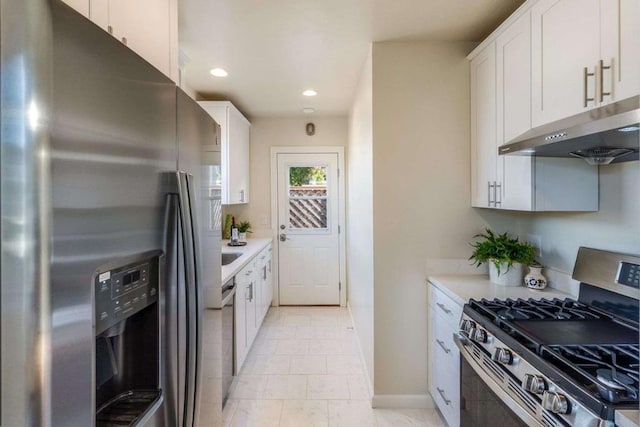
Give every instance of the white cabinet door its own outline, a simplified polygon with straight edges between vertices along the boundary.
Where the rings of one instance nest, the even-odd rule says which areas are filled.
[[[209,113],[220,126],[221,130],[221,162],[222,184],[222,204],[240,204],[249,202],[250,164],[250,123],[229,101],[203,101],[199,104]]]
[[[89,17],[89,0],[61,0],[65,3],[86,17]]]
[[[89,16],[94,23],[112,35],[169,77],[176,81],[177,77],[177,13],[177,0],[91,0]]]
[[[601,0],[601,54],[602,66],[611,68],[598,68],[598,82],[597,102],[604,104],[620,100],[640,94],[640,0]]]
[[[246,328],[246,318],[247,304],[246,304],[249,292],[245,278],[243,275],[237,275],[236,278],[235,313],[235,323],[234,327],[235,341],[235,374],[237,375],[240,371],[248,352],[248,348]]]
[[[229,158],[228,183],[229,204],[249,203],[250,139],[250,130],[248,122],[236,108],[230,108],[228,115],[229,126],[228,127],[228,134],[229,142],[228,146]]]
[[[170,45],[170,0],[137,0],[127,2],[127,20],[125,38],[129,47],[166,75],[171,76]]]
[[[258,282],[257,280],[258,276],[256,270],[256,263],[254,259],[240,274],[245,275],[247,293],[246,300],[246,325],[247,347],[250,348],[257,334],[259,326],[256,320],[257,318],[257,290]]]
[[[531,8],[532,24],[532,98],[533,102],[532,121],[534,127],[571,116],[594,107],[596,90],[596,68],[599,59],[600,33],[600,0],[541,0]]]
[[[110,0],[90,0],[90,12],[89,16],[92,22],[93,22],[104,30],[110,33],[109,14],[109,6]]]
[[[530,11],[523,15],[508,28],[496,39],[497,111],[497,135],[498,145],[502,145],[531,129],[531,36]],[[503,165],[503,173],[497,180],[503,184],[497,189],[501,191],[500,207],[504,209],[523,210],[532,210],[532,158],[525,156],[498,156],[497,162]]]
[[[477,207],[490,207],[495,206],[495,199],[494,195],[496,182],[497,160],[496,115],[496,77],[495,46],[493,42],[471,61],[471,132],[472,206]]]

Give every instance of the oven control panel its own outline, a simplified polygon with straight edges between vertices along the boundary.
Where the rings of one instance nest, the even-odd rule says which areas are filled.
[[[618,270],[616,276],[616,283],[636,288],[640,288],[640,265],[632,263],[622,261],[619,263]]]

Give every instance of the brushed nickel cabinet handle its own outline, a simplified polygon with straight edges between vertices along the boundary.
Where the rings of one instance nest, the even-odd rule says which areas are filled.
[[[122,43],[125,45],[127,45],[127,39],[126,37],[122,37]]]
[[[438,392],[441,396],[443,399],[445,403],[445,405],[449,406],[451,402],[449,399],[447,399],[444,393],[444,390],[437,387],[436,388]]]
[[[494,186],[493,185],[490,181],[486,182],[488,183],[488,206],[491,207],[491,205],[493,202],[491,196],[491,191]]]
[[[107,29],[109,34],[112,35],[113,35],[113,27],[110,25],[108,25]]]
[[[604,100],[604,96],[611,96],[611,92],[604,92],[604,70],[611,70],[612,66],[611,65],[607,66],[604,65],[604,61],[600,59],[599,64],[599,101],[601,104]],[[612,80],[613,82],[613,77]]]
[[[593,98],[588,97],[588,78],[591,77],[595,77],[595,73],[596,72],[592,73],[589,72],[587,67],[584,67],[583,74],[583,79],[584,101],[584,108],[588,107],[588,102],[593,101],[595,101],[595,97]]]
[[[437,339],[436,340],[436,341],[447,354],[451,352],[451,350],[447,348],[444,344],[444,342]]]
[[[494,182],[494,206],[500,205],[501,207],[502,193],[501,195],[502,187],[502,183]],[[500,196],[499,201],[498,198],[498,193]],[[497,190],[500,189],[500,191]]]
[[[437,306],[447,314],[449,314],[453,312],[444,305],[445,304],[440,303],[436,303]]]

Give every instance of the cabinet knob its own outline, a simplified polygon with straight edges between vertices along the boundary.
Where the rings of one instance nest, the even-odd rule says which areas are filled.
[[[113,27],[110,25],[108,25],[107,30],[110,35],[113,35]]]
[[[127,45],[127,39],[126,37],[122,37],[122,43],[125,45]]]

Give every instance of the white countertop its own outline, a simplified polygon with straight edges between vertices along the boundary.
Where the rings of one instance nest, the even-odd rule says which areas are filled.
[[[436,275],[427,277],[430,283],[431,283],[455,301],[462,306],[472,299],[478,300],[484,298],[488,299],[527,298],[539,299],[562,298],[560,299],[575,297],[571,295],[552,288],[547,288],[543,290],[535,290],[527,288],[523,286],[512,287],[508,287],[492,284],[486,275]]]
[[[228,265],[222,266],[221,271],[222,280],[221,283],[222,285],[238,273],[247,263],[272,242],[272,238],[248,238],[246,246],[228,246],[229,240],[222,240],[222,253],[241,253],[242,255]]]

